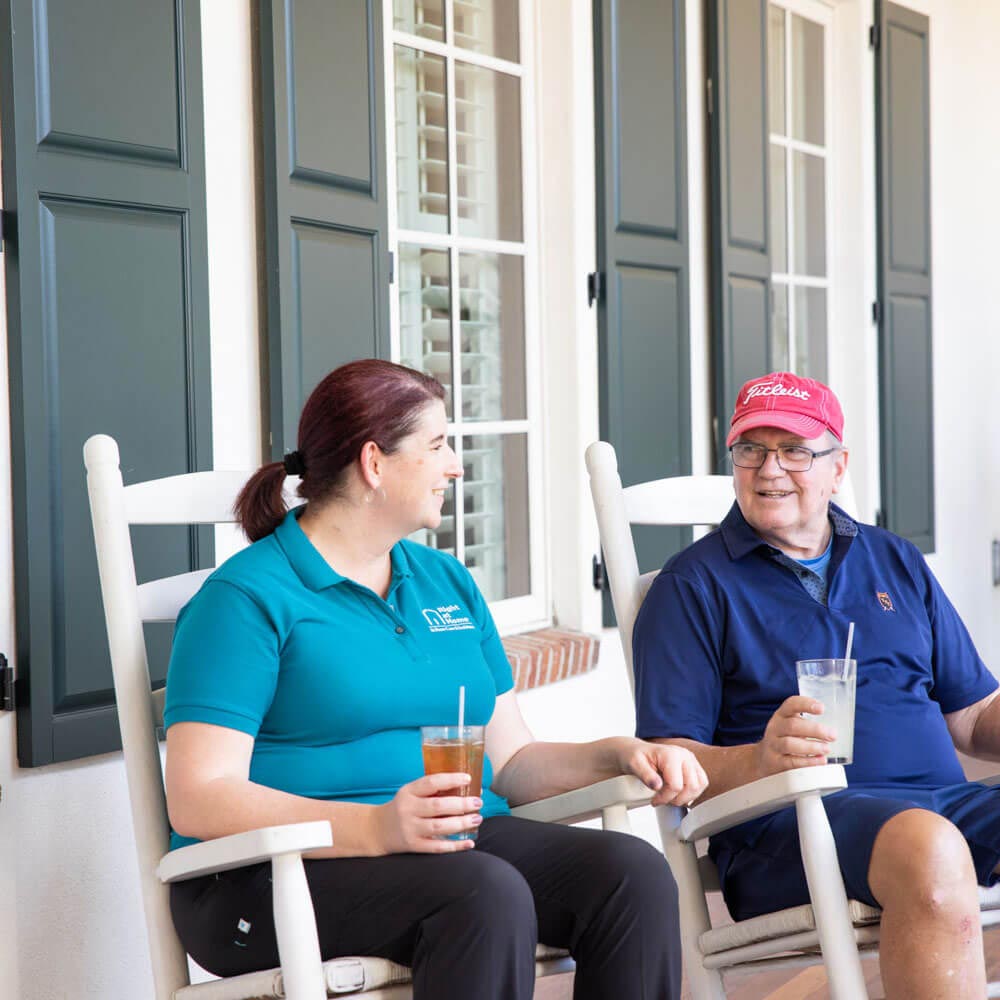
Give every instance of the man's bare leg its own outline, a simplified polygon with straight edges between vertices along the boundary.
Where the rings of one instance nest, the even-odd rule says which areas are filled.
[[[888,1000],[981,1000],[987,995],[976,876],[967,843],[953,823],[929,811],[914,808],[893,817],[881,829],[874,843],[868,875],[870,888],[883,909],[880,950],[882,978]]]

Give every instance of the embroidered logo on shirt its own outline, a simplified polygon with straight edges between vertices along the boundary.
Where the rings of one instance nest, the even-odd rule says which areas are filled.
[[[462,630],[470,630],[476,628],[469,617],[458,613],[462,611],[461,605],[454,604],[433,609],[423,609],[422,612],[431,633]]]
[[[896,612],[890,595],[886,592],[876,592],[878,600],[884,611],[891,612]]]

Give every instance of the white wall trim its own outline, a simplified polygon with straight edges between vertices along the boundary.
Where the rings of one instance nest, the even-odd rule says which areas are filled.
[[[594,631],[601,626],[600,598],[590,583],[590,559],[599,549],[583,455],[587,445],[598,438],[597,312],[587,306],[585,276],[596,268],[596,224],[593,37],[591,4],[573,0],[537,0],[536,9],[538,168],[542,342],[546,405],[546,448],[549,507],[547,511],[553,615],[559,625]]]
[[[709,193],[710,169],[707,121],[706,83],[707,77],[704,0],[686,0],[685,16],[688,221],[689,286],[689,328],[692,473],[709,474],[715,471],[714,445],[712,431],[712,333],[710,321],[710,216]]]
[[[862,521],[873,521],[878,504],[879,485],[878,339],[870,308],[876,294],[876,268],[874,55],[868,44],[868,29],[871,23],[870,5],[864,0],[837,0],[833,13],[830,44],[832,90],[834,99],[828,102],[834,159],[829,193],[831,298],[828,344],[829,383],[836,388],[845,412],[845,439],[850,449],[852,476]]]

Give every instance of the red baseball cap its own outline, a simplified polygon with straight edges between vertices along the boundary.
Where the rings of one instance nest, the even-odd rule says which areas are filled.
[[[830,388],[817,380],[784,372],[775,372],[746,381],[737,398],[726,442],[727,448],[746,430],[761,427],[776,427],[807,439],[819,437],[826,429],[842,442],[844,418],[838,399]]]

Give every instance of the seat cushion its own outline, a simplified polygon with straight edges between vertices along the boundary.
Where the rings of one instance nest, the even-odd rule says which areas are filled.
[[[412,980],[410,968],[386,959],[371,957],[345,957],[326,961],[323,966],[328,996],[363,995],[379,989],[406,984]],[[175,992],[175,1000],[279,1000],[285,996],[280,969],[273,969],[184,987]],[[536,948],[536,976],[541,977],[573,970],[573,963],[567,951],[540,945]]]
[[[748,945],[804,932],[814,931],[816,927],[812,906],[807,904],[778,911],[709,930],[700,936],[699,943],[702,953],[706,955],[713,954]],[[881,910],[851,899],[848,904],[850,916],[856,927],[876,923],[880,920]]]
[[[775,939],[793,934],[815,930],[815,921],[811,905],[802,905],[712,929],[702,934],[698,940],[703,955],[715,954],[735,948]],[[849,900],[848,905],[850,915],[855,928],[879,923],[881,910],[855,900]],[[992,887],[979,889],[981,911],[1000,910],[1000,882]]]
[[[385,959],[365,957],[336,959],[324,963],[328,994],[337,995],[366,992],[411,981],[411,969]],[[536,949],[536,975],[541,976],[572,968],[567,951],[540,945]]]

